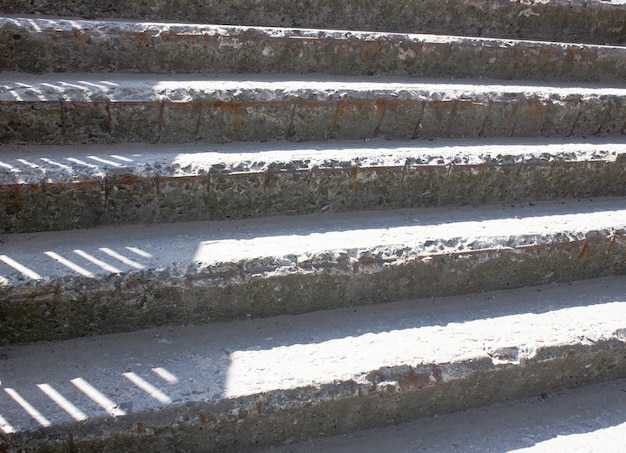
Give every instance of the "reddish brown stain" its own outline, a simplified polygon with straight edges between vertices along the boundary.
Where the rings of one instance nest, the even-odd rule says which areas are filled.
[[[422,389],[431,385],[430,373],[426,372],[417,372],[411,368],[408,373],[405,374],[398,377],[398,382],[402,390],[417,390]]]
[[[587,253],[589,246],[586,241],[582,246],[578,256],[578,259],[580,259]]]

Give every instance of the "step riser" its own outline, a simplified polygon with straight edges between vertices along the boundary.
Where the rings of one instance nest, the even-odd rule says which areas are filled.
[[[159,2],[148,7],[140,0],[113,3],[94,0],[76,0],[60,2],[37,2],[36,7],[28,0],[11,0],[4,2],[3,13],[37,13],[92,18],[121,18],[157,21],[180,21],[197,23],[349,29],[410,33],[428,33],[596,43],[620,43],[626,41],[626,7],[581,1],[554,1],[531,4],[506,0],[466,1],[447,2],[444,8],[439,0],[403,1],[389,1],[351,0],[339,2],[332,0],[312,0],[296,2],[281,0],[260,2],[245,0],[207,0],[200,2],[190,0]]]
[[[542,160],[531,161],[527,159],[512,163],[485,160],[482,164],[454,164],[424,165],[415,158],[407,158],[404,165],[367,167],[357,163],[359,159],[331,162],[318,166],[302,162],[272,162],[260,171],[235,172],[221,164],[210,165],[202,175],[172,176],[157,173],[146,176],[133,175],[133,169],[104,169],[105,175],[89,180],[62,182],[48,181],[0,185],[0,232],[30,232],[94,227],[114,224],[173,222],[315,212],[327,210],[338,211],[380,208],[423,207],[545,200],[566,198],[626,195],[626,159],[581,161],[568,161],[556,156],[556,161]],[[24,173],[16,173],[17,178],[23,178]]]
[[[515,238],[515,243],[461,252],[423,253],[409,247],[397,252],[352,250],[324,253],[299,263],[292,257],[269,257],[224,263],[197,270],[195,264],[161,270],[134,271],[95,279],[69,276],[48,281],[34,281],[0,289],[2,300],[0,315],[4,324],[0,338],[0,344],[59,339],[132,330],[167,324],[192,323],[250,317],[262,317],[426,297],[451,295],[528,286],[626,273],[626,230],[621,228],[539,237],[535,235]]]
[[[217,405],[206,403],[187,404],[184,408],[168,409],[109,419],[83,422],[12,435],[8,445],[14,449],[31,448],[47,452],[64,452],[75,447],[88,452],[101,449],[121,451],[246,451],[261,447],[322,436],[330,436],[398,423],[494,403],[538,395],[626,376],[625,346],[623,342],[614,338],[593,344],[539,349],[537,357],[520,366],[494,366],[490,360],[473,360],[451,364],[416,367],[387,368],[368,375],[369,382],[350,381],[321,386],[280,391],[224,400]],[[391,385],[379,385],[381,380],[386,381]]]
[[[118,72],[185,73],[321,73],[341,75],[379,74],[422,77],[480,77],[502,79],[551,80],[621,82],[626,78],[626,49],[622,48],[440,37],[417,35],[404,35],[301,30],[261,29],[234,27],[200,27],[160,24],[133,24],[98,22],[55,21],[38,19],[0,19],[0,69],[33,72]]]
[[[238,93],[206,93],[202,96],[190,92],[177,94],[192,96],[192,101],[175,101],[164,99],[123,101],[105,97],[88,102],[62,99],[38,101],[20,101],[0,100],[0,142],[6,144],[64,144],[130,142],[169,143],[291,140],[300,141],[373,138],[400,139],[455,137],[462,138],[493,138],[538,136],[553,137],[616,136],[623,134],[626,123],[626,97],[618,95],[595,95],[512,93],[496,94],[478,93],[431,93],[424,91],[368,91],[348,93],[307,90],[290,93],[241,88]]]

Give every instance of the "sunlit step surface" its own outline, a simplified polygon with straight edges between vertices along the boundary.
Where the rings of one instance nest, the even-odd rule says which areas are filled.
[[[187,449],[199,442],[207,448],[242,448],[399,422],[403,420],[507,399],[540,394],[626,374],[626,280],[618,277],[594,280],[464,296],[358,307],[302,315],[214,324],[209,326],[170,327],[123,334],[3,348],[0,395],[0,429],[14,447],[53,444],[72,433],[73,441],[94,447],[105,441],[126,448]]]
[[[457,294],[625,273],[626,203],[622,197],[580,201],[508,204],[473,207],[335,213],[225,221],[119,227],[61,232],[18,234],[6,238],[0,256],[0,268],[3,321],[2,342],[29,341],[128,330],[168,323],[202,322],[251,316],[267,316],[397,300],[407,298]]]
[[[533,83],[471,79],[456,80],[391,77],[254,74],[250,75],[148,74],[45,74],[41,76],[19,73],[0,73],[0,142],[7,144],[69,144],[127,142],[169,143],[212,142],[248,142],[287,140],[296,142],[335,139],[342,140],[379,138],[405,140],[420,138],[475,138],[621,136],[626,124],[626,86],[622,83],[618,85]]]
[[[0,232],[13,233],[82,228],[120,224],[174,222],[365,209],[472,205],[499,202],[504,203],[626,194],[626,139],[618,138],[462,140],[458,139],[404,141],[368,140],[303,143],[274,142],[242,144],[126,144],[59,146],[0,146]]]

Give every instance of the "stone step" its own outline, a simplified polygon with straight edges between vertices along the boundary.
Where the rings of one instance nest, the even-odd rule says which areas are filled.
[[[59,232],[15,234],[5,238],[0,256],[1,344],[56,339],[131,330],[159,325],[279,315],[415,298],[459,294],[626,273],[626,201],[623,197],[584,201],[552,202],[458,208],[418,209],[318,214],[241,220],[107,228]]]
[[[253,27],[56,19],[32,17],[0,17],[0,68],[11,71],[44,72],[118,72],[173,73],[321,73],[340,75],[393,75],[419,77],[456,77],[552,81],[557,80],[587,82],[596,81],[622,83],[626,78],[626,47],[605,46],[427,35]]]
[[[467,80],[463,81],[422,80],[387,77],[366,77],[258,75],[241,76],[237,75],[209,76],[122,74],[57,74],[42,76],[14,73],[0,73],[0,144],[25,143],[53,144],[127,142],[213,142],[287,140],[296,141],[374,138],[403,139],[447,137],[511,137],[546,136],[551,137],[618,136],[623,134],[626,121],[626,88],[622,85],[614,87],[591,85],[558,85]]]
[[[247,451],[272,444],[375,427],[526,396],[537,395],[626,375],[626,281],[621,277],[448,298],[419,300],[262,320],[252,320],[202,326],[170,327],[131,333],[5,348],[2,359],[0,402],[0,428],[3,432],[3,447],[11,451],[44,448],[51,452],[73,449],[84,451]]]
[[[244,144],[206,145],[125,144],[57,146],[0,146],[0,232],[12,233],[99,227],[106,225],[160,223],[366,209],[474,205],[489,203],[515,203],[567,198],[584,198],[604,196],[626,196],[626,139],[620,137],[608,139],[545,139],[390,141],[377,139],[368,141],[299,143],[281,142]]]
[[[0,14],[40,14],[90,18],[122,18],[138,20],[288,27],[328,28],[410,33],[424,33],[596,43],[626,43],[626,8],[623,1],[554,0],[526,1],[494,0],[447,0],[443,6],[440,0],[344,0],[340,2],[333,0],[266,0],[262,2],[255,0],[167,0],[147,3],[143,0],[128,0],[120,3],[98,0],[33,1],[29,0],[5,0],[0,7]]]
[[[624,412],[626,405],[626,379],[616,379],[611,381],[588,385],[583,388],[558,390],[554,392],[542,392],[520,400],[499,402],[488,406],[466,409],[449,414],[432,416],[401,424],[325,438],[312,439],[297,443],[287,443],[260,450],[264,453],[378,453],[382,451],[433,453],[461,451],[480,452],[535,453],[574,451],[585,452],[623,453],[626,436],[626,426]]]

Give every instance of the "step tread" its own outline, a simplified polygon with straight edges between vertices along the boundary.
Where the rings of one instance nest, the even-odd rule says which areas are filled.
[[[626,431],[624,409],[626,402],[626,378],[575,389],[565,390],[550,393],[542,392],[522,400],[504,402],[485,407],[469,409],[446,415],[430,417],[408,423],[322,439],[314,439],[295,444],[284,443],[261,451],[265,453],[377,453],[381,451],[435,453],[459,450],[487,452],[506,451],[510,453],[533,453],[563,451],[596,451],[600,447],[604,453],[622,453]],[[497,428],[497,435],[492,434]]]
[[[145,74],[64,74],[58,73],[41,75],[5,72],[0,74],[0,102],[58,102],[61,98],[68,101],[87,101],[105,98],[115,102],[158,102],[162,99],[181,102],[190,101],[195,97],[214,96],[226,100],[247,95],[253,100],[271,101],[273,97],[285,99],[291,96],[308,96],[312,102],[316,94],[326,97],[335,94],[339,101],[342,97],[359,96],[373,97],[380,96],[415,96],[437,96],[444,100],[454,97],[504,98],[520,94],[534,95],[541,99],[556,96],[581,96],[595,98],[626,95],[626,84],[572,83],[535,83],[519,81],[490,81],[479,79],[449,80],[445,79],[415,79],[404,77],[366,76],[290,75],[279,74],[249,75],[195,75],[185,74],[164,76]]]
[[[0,17],[0,66],[7,70],[31,72],[67,72],[232,73],[273,73],[382,74],[418,77],[472,77],[505,79],[622,82],[626,73],[626,47],[573,44],[436,35],[259,27],[114,21],[92,21],[33,17]]]
[[[457,139],[398,141],[376,139],[356,141],[336,141],[305,143],[284,142],[221,144],[149,144],[137,143],[102,145],[97,144],[77,145],[0,145],[0,185],[56,184],[101,181],[107,178],[130,177],[148,179],[157,177],[178,178],[262,173],[269,171],[314,171],[318,169],[379,169],[383,171],[388,167],[404,167],[408,165],[443,167],[452,165],[460,166],[527,164],[549,166],[557,162],[583,165],[587,162],[614,162],[626,153],[626,137],[592,138],[583,140],[538,138],[497,140]]]
[[[595,49],[609,52],[614,50],[621,51],[625,49],[624,45],[560,42],[524,39],[451,35],[414,32],[410,33],[320,28],[263,26],[194,23],[184,22],[159,22],[124,19],[99,19],[91,20],[58,16],[18,15],[4,14],[0,13],[0,28],[19,28],[35,34],[46,33],[57,35],[64,33],[78,38],[75,32],[100,34],[104,36],[113,35],[135,35],[139,33],[156,38],[167,35],[170,40],[174,36],[190,36],[207,35],[226,36],[233,35],[243,39],[267,39],[269,44],[272,39],[282,38],[303,39],[326,39],[330,38],[340,41],[358,40],[369,41],[381,38],[392,41],[419,41],[437,43],[451,43],[470,42],[487,46],[526,47],[539,46],[547,48]]]
[[[170,407],[189,407],[198,403],[209,412],[229,412],[236,417],[237,412],[247,410],[250,417],[258,401],[264,401],[256,415],[269,409],[314,403],[331,398],[354,398],[354,390],[345,390],[348,383],[377,392],[384,392],[386,386],[396,386],[398,391],[410,392],[409,370],[440,369],[440,374],[427,373],[426,380],[412,390],[470,377],[474,371],[491,372],[513,367],[523,371],[529,363],[553,360],[569,350],[596,351],[613,342],[624,343],[626,336],[626,281],[621,277],[440,299],[417,303],[413,301],[292,316],[212,325],[162,328],[131,333],[10,347],[4,350],[1,376],[0,409],[4,431],[35,430],[43,426],[67,423],[61,429],[75,430],[78,441],[85,429],[72,421],[72,417],[44,394],[43,383],[65,396],[81,412],[73,411],[74,417],[91,419],[87,423],[131,413],[150,426],[169,425],[175,421],[157,417],[159,409]],[[38,422],[10,397],[16,392],[39,411],[42,417]],[[86,387],[85,382],[111,400],[95,404],[78,390]],[[128,429],[121,421],[114,425],[107,423],[111,432]],[[388,373],[388,381],[376,382]]]
[[[622,198],[587,201],[549,202],[499,206],[335,213],[250,219],[233,221],[196,222],[176,224],[109,227],[100,229],[4,235],[0,272],[5,289],[63,278],[64,285],[71,286],[72,279],[78,277],[74,285],[84,285],[84,278],[102,275],[139,273],[150,270],[168,270],[174,281],[205,272],[218,274],[239,269],[235,280],[245,275],[244,279],[321,271],[319,267],[333,269],[338,273],[351,272],[349,263],[368,255],[388,265],[450,253],[473,252],[552,244],[583,239],[591,231],[623,233],[626,228],[626,205]],[[111,284],[106,278],[90,283],[107,287]]]
[[[578,42],[588,39],[601,43],[612,41],[623,42],[623,35],[620,25],[624,9],[619,2],[589,1],[583,0],[527,2],[512,2],[508,0],[470,1],[450,1],[442,9],[437,1],[405,2],[393,2],[381,1],[371,5],[361,0],[338,3],[326,0],[314,0],[296,4],[282,0],[261,3],[237,0],[226,3],[219,1],[206,1],[201,4],[191,1],[163,2],[150,8],[145,7],[137,2],[128,2],[123,5],[111,5],[98,2],[72,1],[57,5],[53,2],[34,5],[23,0],[14,0],[3,9],[9,13],[37,13],[89,17],[109,17],[140,18],[147,20],[196,21],[215,23],[327,27],[331,24],[334,28],[412,31],[421,30],[437,33],[453,32],[459,34],[517,37],[528,36],[550,37],[558,34],[561,38]],[[367,14],[373,7],[379,14]]]

